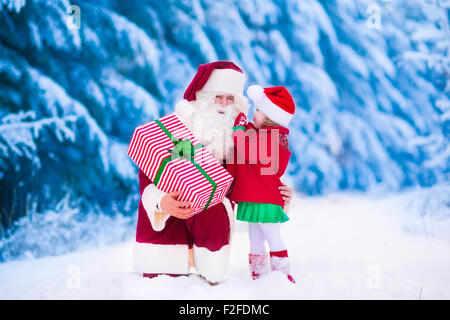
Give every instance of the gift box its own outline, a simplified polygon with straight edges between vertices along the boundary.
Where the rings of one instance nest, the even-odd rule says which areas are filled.
[[[159,189],[165,192],[182,191],[177,199],[181,201],[190,201],[194,209],[193,216],[221,202],[225,196],[232,182],[233,178],[223,167],[215,157],[199,141],[174,113],[138,127],[135,130],[128,148],[128,154],[135,163]]]

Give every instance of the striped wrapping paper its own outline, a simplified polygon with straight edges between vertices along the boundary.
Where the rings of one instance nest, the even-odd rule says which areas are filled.
[[[135,130],[128,148],[128,155],[159,189],[165,192],[181,191],[178,201],[191,201],[194,209],[193,215],[198,213],[221,202],[231,185],[233,178],[207,149],[198,140],[173,112],[161,118],[138,127]]]

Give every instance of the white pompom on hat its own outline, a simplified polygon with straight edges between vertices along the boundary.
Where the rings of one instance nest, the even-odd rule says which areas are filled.
[[[282,86],[264,88],[258,85],[253,85],[248,87],[247,92],[248,97],[252,100],[256,108],[257,108],[262,112],[271,120],[287,128],[295,113],[295,104],[290,94],[286,88]]]

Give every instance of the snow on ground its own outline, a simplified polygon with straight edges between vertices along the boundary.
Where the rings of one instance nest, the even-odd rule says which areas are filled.
[[[71,253],[63,256],[24,260],[0,264],[0,299],[420,299],[450,299],[450,220],[434,221],[433,237],[421,229],[426,227],[425,220],[408,208],[416,193],[409,192],[400,195],[378,196],[343,194],[315,198],[295,196],[290,213],[291,220],[282,227],[282,232],[291,257],[291,270],[298,284],[291,284],[280,273],[273,273],[257,281],[250,280],[247,263],[248,245],[246,223],[236,222],[233,241],[230,267],[227,280],[218,286],[212,287],[194,275],[178,278],[163,276],[153,279],[142,278],[132,271],[132,240],[116,245]]]

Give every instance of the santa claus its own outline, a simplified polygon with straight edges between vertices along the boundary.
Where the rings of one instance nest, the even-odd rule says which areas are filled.
[[[230,228],[234,218],[233,207],[227,197],[220,203],[190,218],[193,209],[189,207],[190,203],[176,200],[179,192],[165,193],[158,189],[141,170],[139,176],[141,198],[139,204],[136,238],[134,249],[134,269],[146,277],[154,277],[161,274],[176,276],[189,274],[190,266],[195,266],[197,273],[211,284],[216,284],[223,280],[229,263],[230,241]],[[194,78],[184,94],[184,99],[175,106],[175,111],[178,116],[200,141],[226,167],[227,160],[231,155],[233,148],[231,134],[234,121],[239,112],[248,113],[248,101],[244,96],[245,75],[239,67],[227,60],[200,65]],[[291,188],[284,186],[279,189],[287,203],[291,200]]]

